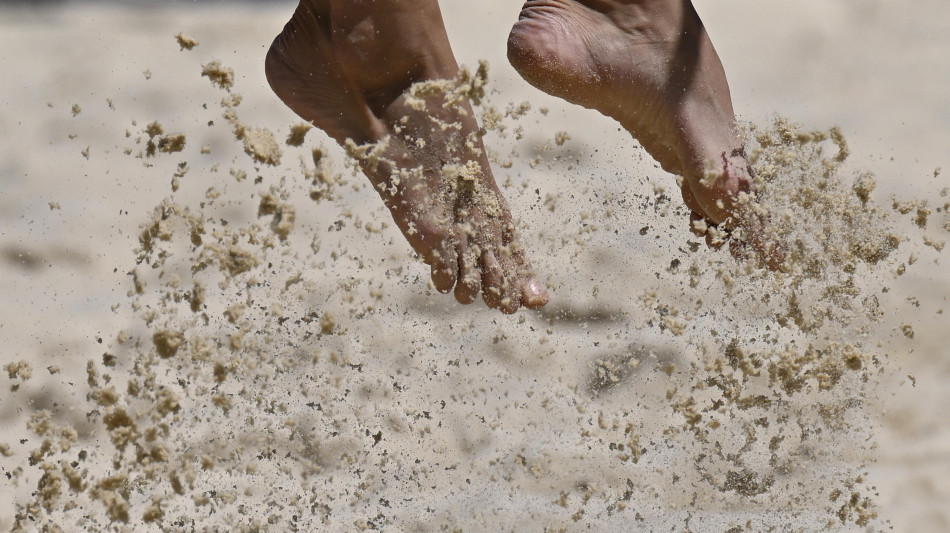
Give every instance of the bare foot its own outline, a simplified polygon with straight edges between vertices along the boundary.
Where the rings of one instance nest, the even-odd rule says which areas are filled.
[[[509,209],[495,184],[470,103],[447,105],[444,96],[430,95],[421,101],[409,91],[413,83],[454,78],[460,71],[448,42],[437,0],[303,0],[266,55],[266,75],[274,91],[290,108],[345,146],[350,139],[357,145],[378,143],[371,157],[361,162],[362,169],[380,194],[412,248],[431,266],[433,283],[442,293],[453,290],[459,303],[472,303],[481,291],[486,304],[510,314],[522,307],[539,308],[547,302],[547,293],[535,276],[517,241]]]
[[[735,195],[750,188],[750,173],[735,126],[734,114],[724,70],[703,25],[689,0],[528,0],[509,36],[508,53],[511,63],[527,81],[546,92],[600,112],[619,121],[667,171],[684,177],[681,185],[684,201],[697,217],[719,225],[733,213]]]

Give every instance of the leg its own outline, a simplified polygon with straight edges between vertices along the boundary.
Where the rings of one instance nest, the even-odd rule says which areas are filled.
[[[518,244],[508,207],[495,183],[470,105],[444,106],[440,97],[429,97],[421,111],[408,96],[413,83],[456,77],[459,69],[448,41],[437,0],[301,0],[298,8],[267,54],[266,75],[274,91],[290,108],[344,145],[348,138],[358,144],[385,142],[382,163],[362,165],[364,172],[380,193],[395,221],[415,251],[431,266],[433,283],[442,292],[453,290],[461,303],[473,302],[480,291],[487,305],[512,314],[521,306],[536,308],[546,304],[547,297]],[[464,179],[445,171],[452,162],[469,169]]]
[[[617,119],[668,172],[683,176],[682,191],[685,203],[697,215],[719,224],[729,217],[735,194],[749,190],[749,170],[735,126],[733,109],[724,70],[700,19],[689,0],[528,0],[511,32],[508,45],[510,62],[527,81],[544,91]]]

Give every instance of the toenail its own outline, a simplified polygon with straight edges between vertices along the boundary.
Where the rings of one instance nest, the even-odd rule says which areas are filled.
[[[534,295],[541,295],[544,291],[543,287],[539,281],[534,280],[528,284],[528,292]]]

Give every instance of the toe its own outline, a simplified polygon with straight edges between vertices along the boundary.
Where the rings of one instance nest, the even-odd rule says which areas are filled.
[[[704,237],[707,232],[707,223],[704,217],[696,211],[692,211],[690,214],[690,230],[696,237]]]
[[[514,314],[521,308],[520,288],[512,284],[506,282],[503,287],[504,291],[504,295],[499,304],[499,310],[506,314]]]
[[[431,269],[432,283],[438,291],[444,294],[452,290],[457,280],[458,270],[458,250],[456,237],[448,226],[443,222],[441,217],[431,216],[421,218],[415,221],[416,232],[409,239],[409,243]]]
[[[441,227],[427,221],[420,224],[422,239],[413,245],[423,257],[425,263],[429,264],[431,269],[431,278],[436,289],[443,293],[449,293],[456,284],[458,269],[458,256],[456,240],[452,234]]]
[[[502,297],[499,303],[499,308],[503,313],[512,314],[516,312],[521,307],[522,297],[522,287],[519,272],[511,255],[504,250],[499,250],[494,255],[499,262],[504,276],[501,287],[502,291]]]
[[[483,252],[482,257],[482,292],[485,303],[490,307],[495,309],[500,308],[505,295],[504,286],[505,280],[502,268],[493,251],[489,249]]]
[[[741,152],[733,151],[735,155],[727,156],[727,151],[721,154],[721,170],[713,166],[712,171],[718,173],[718,177],[710,183],[704,183],[702,179],[695,178],[684,183],[684,200],[686,193],[686,188],[690,189],[695,202],[702,208],[698,211],[717,224],[724,222],[734,214],[736,197],[741,193],[748,193],[751,189],[750,169],[747,162]]]
[[[479,269],[479,259],[477,251],[468,245],[467,240],[464,236],[459,246],[458,259],[458,281],[455,288],[455,296],[457,301],[463,304],[469,304],[475,301],[481,289],[481,273]]]
[[[515,267],[518,274],[520,295],[520,304],[525,307],[531,309],[537,309],[546,305],[549,299],[548,294],[543,284],[536,278],[533,268],[524,253],[520,248],[516,248],[513,254],[513,259],[515,263]]]
[[[458,270],[459,272],[458,261],[455,251],[451,251],[450,253],[434,259],[431,265],[431,278],[436,289],[443,294],[450,292],[456,284]]]
[[[521,248],[517,238],[514,224],[508,221],[501,225],[501,242],[495,242],[494,255],[501,267],[504,277],[502,299],[500,303],[500,308],[504,313],[513,314],[522,306],[525,300],[526,288],[535,293],[533,297],[527,299],[537,306],[537,287],[531,287],[528,280],[534,277],[531,268]]]
[[[681,188],[682,197],[685,205],[692,211],[692,214],[697,215],[702,218],[703,211],[692,190],[690,183],[684,179]]]

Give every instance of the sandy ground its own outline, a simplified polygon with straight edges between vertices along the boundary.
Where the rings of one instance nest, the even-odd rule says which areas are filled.
[[[111,476],[111,444],[89,407],[86,363],[111,351],[121,362],[99,373],[129,373],[139,347],[116,345],[120,330],[148,339],[154,326],[142,321],[152,307],[158,324],[172,325],[180,317],[158,301],[130,294],[140,229],[166,195],[179,161],[191,166],[173,198],[233,226],[254,222],[260,192],[285,180],[298,218],[288,243],[278,243],[254,276],[261,285],[246,292],[209,283],[205,302],[217,315],[234,301],[255,299],[243,335],[293,364],[265,378],[264,371],[231,377],[220,391],[168,366],[156,379],[181,389],[186,431],[167,440],[175,454],[209,455],[241,442],[192,492],[232,494],[187,513],[168,486],[134,496],[130,531],[145,530],[142,511],[159,496],[167,501],[164,529],[215,528],[333,531],[366,527],[384,530],[751,531],[865,530],[816,504],[842,476],[864,472],[880,517],[866,529],[925,532],[950,531],[950,426],[944,407],[950,401],[947,315],[950,276],[929,247],[902,277],[878,270],[863,283],[887,288],[894,304],[884,310],[890,322],[913,324],[914,340],[887,340],[888,357],[868,398],[860,398],[863,428],[816,436],[816,451],[794,454],[796,489],[789,493],[739,494],[710,490],[689,465],[705,446],[665,432],[669,410],[660,409],[672,384],[645,371],[626,374],[617,386],[599,391],[592,365],[632,346],[656,353],[654,364],[690,365],[698,346],[650,326],[639,296],[651,290],[672,301],[690,301],[691,291],[660,275],[689,240],[684,218],[639,207],[658,185],[673,184],[610,120],[542,95],[521,81],[504,60],[505,35],[519,8],[516,1],[443,2],[446,20],[460,63],[489,59],[494,106],[530,100],[534,112],[519,122],[524,136],[488,137],[489,147],[503,155],[515,148],[512,168],[498,170],[537,266],[553,289],[552,311],[502,317],[478,305],[462,307],[428,289],[426,272],[392,228],[367,233],[388,220],[375,194],[343,168],[343,154],[314,131],[303,149],[284,148],[290,170],[318,143],[326,146],[346,180],[333,203],[313,204],[291,172],[253,164],[234,140],[217,104],[225,94],[200,77],[201,64],[216,58],[235,70],[241,121],[283,135],[297,120],[269,91],[263,78],[262,55],[292,7],[188,6],[151,10],[102,5],[0,10],[0,146],[0,364],[25,360],[33,367],[31,380],[7,380],[0,404],[1,441],[13,455],[0,458],[0,530],[12,528],[16,504],[28,502],[39,477],[27,456],[40,442],[25,422],[42,408],[80,433],[64,459],[88,450],[90,476]],[[923,0],[911,6],[876,0],[855,3],[715,0],[697,4],[729,73],[737,113],[748,122],[765,124],[776,112],[817,130],[840,124],[853,152],[849,169],[875,173],[882,204],[893,194],[944,203],[936,193],[950,182],[934,170],[947,165],[950,125],[945,89],[950,83],[949,3]],[[135,157],[145,125],[155,120],[188,136],[186,151],[144,161]],[[320,443],[307,476],[294,469],[300,464],[261,459],[269,450],[292,449],[307,438]],[[96,502],[60,523],[64,530],[117,528]],[[309,337],[321,324],[277,326],[275,317],[301,317],[310,311],[337,318],[325,336]],[[616,447],[633,421],[645,452],[639,463],[619,460]],[[235,395],[233,415],[200,421],[209,397],[226,389]],[[945,213],[937,212],[924,233],[945,241]],[[181,30],[201,41],[193,51],[181,52],[172,37]],[[556,131],[568,131],[571,141],[546,150]],[[153,290],[169,281],[143,269]],[[212,321],[206,335],[234,335]],[[167,267],[190,290],[187,270]],[[766,325],[752,321],[744,326],[753,337]],[[249,179],[238,183],[228,171],[246,170]]]

